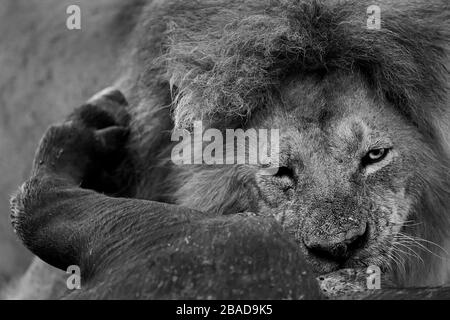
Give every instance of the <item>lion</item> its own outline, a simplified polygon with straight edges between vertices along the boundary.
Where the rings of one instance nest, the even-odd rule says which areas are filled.
[[[448,246],[450,186],[449,153],[450,113],[448,107],[448,48],[450,12],[445,1],[376,2],[381,10],[381,29],[367,28],[367,7],[373,3],[362,1],[198,1],[190,3],[175,1],[135,1],[139,14],[134,13],[121,66],[122,74],[114,85],[123,91],[129,102],[129,136],[126,144],[127,156],[117,173],[111,175],[119,191],[112,195],[165,203],[218,216],[254,212],[265,217],[274,217],[285,232],[294,239],[298,250],[316,274],[327,274],[342,269],[361,269],[376,264],[397,287],[437,286],[447,284],[449,275]],[[276,175],[262,175],[258,165],[176,166],[170,160],[170,132],[175,128],[190,128],[197,119],[207,128],[276,128],[280,130],[280,164]],[[26,214],[27,202],[32,204],[39,180],[34,175],[14,199],[15,217]],[[28,247],[53,265],[64,268],[68,261],[61,264],[50,250],[36,249],[14,217],[16,230]],[[105,205],[115,203],[115,198],[97,195]],[[103,193],[107,184],[88,186]],[[60,240],[58,235],[44,243]]]

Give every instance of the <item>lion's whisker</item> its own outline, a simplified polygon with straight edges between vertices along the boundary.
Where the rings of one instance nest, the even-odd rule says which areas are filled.
[[[408,238],[414,241],[421,242],[425,242],[425,243],[433,245],[441,250],[445,252],[446,255],[449,255],[448,251],[444,248],[438,244],[432,241],[415,236],[408,235],[400,232],[399,234],[404,237]]]
[[[402,257],[396,254],[398,253],[394,250],[393,249],[389,255],[391,259],[395,262],[397,267],[400,268],[400,267],[402,268],[404,272],[406,272],[406,268],[404,263],[404,259],[400,258]]]
[[[393,244],[395,248],[396,245],[402,246],[402,248],[404,248],[410,251],[410,252],[405,251],[397,247],[395,249],[407,255],[418,259],[424,264],[426,264],[425,263],[421,256],[414,250],[408,246],[404,243],[400,242],[397,242]]]
[[[409,241],[412,245],[416,246],[433,255],[441,259],[446,259],[446,258],[434,252],[427,247],[423,244],[420,242],[424,242],[424,243],[433,245],[443,251],[447,256],[449,255],[447,251],[444,248],[437,244],[431,241],[417,237],[409,236],[402,233],[398,234],[399,239],[403,239]]]

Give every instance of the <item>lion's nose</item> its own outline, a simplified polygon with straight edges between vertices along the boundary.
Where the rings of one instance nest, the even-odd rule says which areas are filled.
[[[318,236],[316,235],[307,237],[304,241],[305,245],[312,254],[319,257],[339,261],[346,260],[358,249],[362,247],[366,243],[368,236],[368,230],[367,225],[363,225],[363,226],[349,230],[336,236],[328,237],[330,236]]]

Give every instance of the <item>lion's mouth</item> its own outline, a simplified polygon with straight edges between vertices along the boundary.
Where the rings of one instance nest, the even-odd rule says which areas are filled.
[[[340,269],[362,267],[366,264],[362,263],[363,257],[370,255],[370,252],[367,252],[370,235],[370,229],[369,224],[367,224],[363,233],[359,235],[338,243],[328,243],[324,241],[322,245],[319,246],[309,247],[304,243],[303,244],[306,248],[308,255],[312,258],[313,262],[314,268],[320,269],[320,272],[332,272]]]

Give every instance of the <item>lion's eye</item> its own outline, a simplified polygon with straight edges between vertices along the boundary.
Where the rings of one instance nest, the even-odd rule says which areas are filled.
[[[373,149],[368,152],[362,159],[362,163],[364,166],[376,163],[382,161],[387,155],[389,151],[389,149],[385,148],[380,148],[376,149]]]

